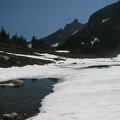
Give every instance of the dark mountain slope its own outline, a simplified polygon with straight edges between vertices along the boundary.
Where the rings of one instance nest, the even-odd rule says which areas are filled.
[[[120,18],[120,1],[118,1],[118,2],[111,5],[107,6],[102,9],[99,10],[91,15],[88,21],[88,22],[90,25],[94,25],[105,21],[106,19],[107,21],[107,19],[112,21],[114,18],[114,20],[118,18],[119,16]]]
[[[117,2],[102,9],[96,12],[92,15],[90,17],[88,23],[85,28],[81,31],[70,37],[64,44],[64,45],[59,46],[58,49],[67,49],[71,51],[77,52],[90,54],[93,53],[100,53],[100,54],[107,50],[108,51],[115,49],[117,49],[120,45],[120,16],[119,12],[120,12],[118,9],[120,9],[120,2]]]

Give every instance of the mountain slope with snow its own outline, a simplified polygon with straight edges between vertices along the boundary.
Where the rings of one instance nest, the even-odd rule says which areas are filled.
[[[93,25],[95,25],[103,22],[104,20],[104,22],[108,20],[109,21],[110,20],[111,21],[118,22],[117,19],[119,20],[120,16],[120,1],[119,1],[115,3],[114,3],[103,8],[97,11],[91,15],[88,21],[88,24]]]
[[[115,3],[107,6],[93,13],[89,18],[88,22],[81,31],[78,32],[71,36],[66,42],[59,46],[58,47],[57,49],[62,49],[69,50],[75,52],[77,52],[81,54],[101,54],[107,51],[111,51],[111,50],[116,52],[116,49],[120,49],[120,1],[119,1]],[[97,38],[101,41],[97,42],[95,42],[95,45],[91,44],[94,39]]]

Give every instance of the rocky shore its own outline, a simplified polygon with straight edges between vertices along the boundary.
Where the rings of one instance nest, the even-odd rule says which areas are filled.
[[[13,112],[8,114],[3,114],[3,115],[2,119],[0,119],[1,120],[24,120],[30,117],[28,114],[25,113],[22,115],[17,114],[19,113]],[[33,115],[34,116],[38,115],[37,114],[37,113]]]

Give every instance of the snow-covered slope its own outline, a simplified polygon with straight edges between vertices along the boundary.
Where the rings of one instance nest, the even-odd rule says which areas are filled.
[[[66,61],[56,61],[56,63],[48,64],[50,65],[39,66],[37,65],[21,67],[4,68],[0,68],[0,81],[6,81],[4,80],[26,77],[35,77],[44,78],[48,77],[57,78],[61,78],[59,82],[55,85],[54,86],[54,93],[51,94],[45,97],[42,102],[42,106],[40,109],[41,112],[36,116],[28,119],[31,120],[119,120],[120,118],[120,76],[119,72],[120,66],[120,56],[116,57],[118,58],[108,59],[74,59],[66,58]],[[50,58],[54,58],[56,56],[47,55],[49,54],[44,54],[48,60],[49,56]],[[103,67],[98,67],[101,66]]]

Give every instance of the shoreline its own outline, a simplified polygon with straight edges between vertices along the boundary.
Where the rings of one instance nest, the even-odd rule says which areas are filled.
[[[9,98],[7,98],[8,99],[8,102],[6,103],[5,98],[0,98],[4,100],[4,103],[1,103],[1,104],[4,104],[4,105],[1,106],[1,108],[3,108],[3,110],[4,112],[2,112],[2,110],[0,110],[1,112],[3,113],[0,115],[2,120],[2,115],[4,115],[4,114],[9,114],[9,115],[11,114],[14,113],[14,112],[18,114],[18,117],[17,118],[18,120],[24,120],[28,118],[35,116],[40,113],[40,110],[39,110],[42,105],[41,101],[42,102],[42,100],[48,95],[51,94],[53,92],[53,85],[57,83],[58,79],[55,78],[51,78],[49,79],[49,78],[46,78],[46,79],[45,78],[40,80],[39,79],[31,79],[31,80],[29,79],[28,81],[27,79],[23,79],[24,82],[25,82],[25,85],[21,86],[21,87],[18,87],[17,88],[12,86],[1,86],[1,91],[0,91],[1,96],[5,97],[4,96],[7,97],[7,93]],[[23,93],[22,92],[20,93],[20,91],[21,89],[24,89],[24,92],[28,89],[31,89],[35,91],[35,93],[33,92],[33,93],[31,93],[31,90],[29,90],[29,93],[27,92],[27,93]],[[39,91],[38,90],[34,90],[35,89],[35,87],[38,87],[36,89],[39,89],[38,83],[40,85],[40,87],[42,87],[42,88],[40,88],[40,90],[45,91],[40,94],[36,94],[37,91],[39,93]],[[12,98],[10,99],[10,94],[14,94],[15,95],[16,94],[16,97],[14,98],[14,101],[16,101],[16,103],[13,104],[13,101]],[[30,96],[34,98],[29,98],[29,99],[31,99],[31,100],[28,100],[28,98],[26,99],[26,97],[27,95],[24,94],[34,94]],[[4,108],[3,107],[5,107],[5,106],[4,106],[5,104],[8,104],[6,107],[7,108],[9,109],[7,110]],[[20,96],[20,98],[17,98],[19,93],[22,94],[22,96],[19,95]],[[17,93],[14,93],[13,90],[15,91],[17,90]],[[35,86],[34,89],[31,88],[32,86]],[[11,95],[11,97],[14,97],[13,95]],[[38,96],[42,96],[40,97],[40,100]],[[20,102],[18,102],[19,101],[19,99],[21,99]],[[12,108],[12,110],[10,110],[10,107]],[[13,104],[12,106],[10,105],[9,104]],[[25,105],[29,103],[29,105]],[[22,113],[22,109],[24,109]],[[26,85],[27,83],[28,82],[28,85]],[[14,109],[13,108],[16,108],[16,110]],[[32,83],[29,83],[29,82],[32,82]],[[24,97],[22,100],[22,97]],[[26,112],[25,112],[25,109],[26,109]],[[43,90],[45,89],[46,91]],[[25,98],[26,100],[23,99]],[[41,83],[42,85],[40,85]],[[25,86],[27,87],[25,88]],[[2,92],[4,93],[2,94]],[[30,103],[29,101],[31,101]],[[19,104],[21,104],[21,106]],[[11,93],[10,93],[11,90]],[[22,108],[23,105],[23,108]],[[27,107],[30,106],[30,107]],[[47,84],[45,85],[45,84]],[[24,87],[22,88],[22,87]],[[28,87],[30,87],[28,88]],[[44,88],[44,87],[46,87]],[[48,91],[46,92],[46,91]],[[6,93],[6,92],[8,92]],[[3,95],[3,94],[5,94]],[[35,98],[35,97],[37,97]],[[26,101],[28,101],[26,102]],[[12,106],[14,106],[12,107]],[[25,106],[27,106],[25,107]],[[7,81],[8,82],[8,81]],[[4,82],[5,83],[5,82]],[[32,84],[32,85],[31,85]],[[27,88],[27,89],[26,88]],[[23,91],[23,90],[22,91]],[[19,92],[19,93],[18,92]],[[38,99],[38,100],[37,99]],[[1,101],[1,100],[0,100]],[[18,105],[17,105],[18,104]],[[2,107],[3,106],[3,107]],[[18,108],[19,108],[19,109]],[[6,111],[6,112],[5,112]],[[8,111],[8,112],[7,112]],[[4,119],[3,120],[4,120]]]

